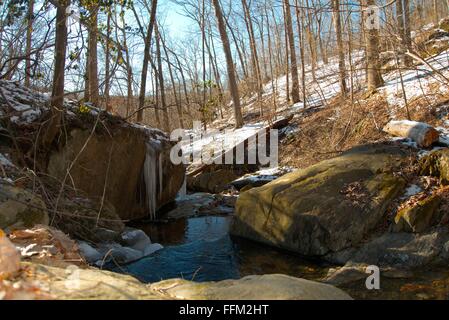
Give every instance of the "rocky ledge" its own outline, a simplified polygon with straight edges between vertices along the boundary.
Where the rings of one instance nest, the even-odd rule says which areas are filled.
[[[49,298],[64,299],[88,299],[105,300],[128,299],[154,299],[211,300],[245,300],[256,299],[269,300],[273,299],[306,300],[347,300],[352,298],[342,291],[330,285],[282,275],[264,275],[250,276],[237,280],[228,280],[216,282],[197,283],[180,279],[174,279],[146,285],[129,276],[92,268],[80,269],[71,269],[71,273],[68,273],[66,268],[54,267],[36,264],[26,264],[27,272],[33,282],[43,289],[42,293]]]

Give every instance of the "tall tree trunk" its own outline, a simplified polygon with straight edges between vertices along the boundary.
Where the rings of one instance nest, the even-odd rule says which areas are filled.
[[[286,19],[284,19],[284,38],[285,46],[284,44],[285,50],[285,73],[286,81],[285,85],[286,85],[285,89],[286,95],[286,102],[289,103],[290,101],[290,75],[289,50],[288,43],[289,43],[288,39],[287,24]],[[285,7],[286,6],[282,5],[283,11],[283,16],[287,15],[286,14],[285,11]]]
[[[244,12],[245,22],[248,32],[250,44],[251,58],[253,73],[253,77],[255,78],[255,82],[256,86],[255,86],[259,101],[261,100],[262,96],[263,90],[260,67],[254,32],[253,23],[252,23],[250,11],[246,0],[242,0],[242,4]]]
[[[344,50],[344,46],[342,38],[342,28],[341,24],[340,5],[340,0],[332,0],[332,8],[334,24],[336,34],[337,42],[337,46],[339,62],[339,79],[341,94],[344,99],[347,93],[346,74],[345,55]]]
[[[25,83],[24,83],[26,87],[30,87],[31,67],[31,57],[32,35],[33,31],[34,9],[34,0],[29,0],[27,16],[27,25],[26,46],[26,57],[25,78]]]
[[[201,11],[201,16],[200,27],[201,33],[202,55],[202,87],[201,85],[202,91],[202,105],[201,109],[202,113],[202,120],[205,131],[207,128],[207,121],[206,112],[207,114],[206,105],[206,56],[205,49],[206,45],[205,24],[205,0],[202,0]]]
[[[248,77],[248,73],[245,61],[244,56],[240,47],[236,36],[234,31],[230,25],[227,17],[224,17],[225,22],[227,27],[230,32],[239,58],[243,73],[244,77],[244,79],[247,79]]]
[[[57,2],[56,19],[55,51],[55,62],[52,86],[52,92],[50,104],[51,116],[50,120],[47,124],[43,134],[42,141],[43,147],[47,149],[52,143],[60,131],[60,127],[64,100],[64,81],[67,41],[66,10],[69,5],[70,7],[70,0],[61,0]]]
[[[235,127],[239,128],[243,126],[243,120],[240,103],[240,99],[238,89],[235,72],[235,67],[234,65],[228,37],[225,24],[223,17],[222,11],[220,5],[219,0],[212,0],[215,11],[219,31],[221,39],[223,46],[224,53],[226,58],[226,63],[230,90],[233,102],[234,110],[235,122]]]
[[[95,106],[99,106],[99,91],[98,68],[97,46],[98,38],[98,8],[97,6],[90,11],[89,21],[88,40],[88,63],[87,67],[88,83],[87,81],[88,86],[87,90],[88,90],[89,101]]]
[[[411,35],[410,14],[410,5],[409,0],[404,0],[404,44],[405,48],[409,51],[412,51],[412,39]],[[413,64],[412,58],[407,55],[405,55],[404,59],[404,63],[407,68]]]
[[[302,88],[303,102],[304,108],[307,108],[307,94],[306,85],[305,64],[305,60],[304,47],[302,44],[300,47],[301,73]],[[299,39],[300,39],[300,43],[303,44],[304,42],[303,22],[304,22],[303,14],[301,14],[300,9],[299,1],[295,0],[296,8],[297,27]]]
[[[128,117],[131,112],[132,107],[134,102],[133,83],[133,72],[131,64],[129,51],[128,46],[127,36],[125,28],[121,28],[121,29],[123,40],[122,47],[125,54],[126,67],[127,83],[127,89],[126,112],[126,117]],[[125,25],[124,16],[121,16],[122,24],[124,27]]]
[[[105,60],[105,85],[104,89],[105,107],[106,111],[112,111],[112,106],[110,103],[110,62],[111,54],[110,56],[111,36],[111,13],[109,8],[107,13],[106,36]]]
[[[306,31],[307,39],[309,46],[311,57],[311,63],[312,77],[316,82],[317,53],[316,42],[313,25],[313,20],[311,10],[307,10],[307,18]],[[313,2],[311,7],[308,0],[306,0],[306,7],[311,8],[315,6]]]
[[[155,31],[156,49],[157,66],[158,70],[157,71],[159,82],[160,89],[161,107],[163,115],[163,127],[164,131],[168,133],[170,131],[170,127],[167,106],[166,104],[165,89],[163,73],[162,62],[160,46],[160,36],[157,21],[154,26]]]
[[[152,33],[155,22],[157,7],[157,0],[152,0],[152,4],[149,24],[147,28],[147,32],[145,38],[145,42],[143,62],[142,68],[140,88],[139,101],[137,116],[137,122],[141,122],[143,119],[143,109],[145,104],[146,82],[147,82],[148,66],[150,57],[150,53]]]
[[[267,27],[268,52],[269,65],[270,69],[270,75],[271,85],[273,93],[272,95],[273,101],[274,113],[276,113],[277,109],[277,82],[275,85],[275,78],[273,64],[273,62],[272,41],[269,15],[268,14],[267,3],[265,3],[265,12]]]
[[[375,91],[379,87],[383,84],[383,80],[381,75],[379,61],[379,30],[375,28],[371,28],[368,30],[366,30],[366,45],[367,67],[367,89],[370,93]],[[366,6],[372,6],[376,5],[376,0],[363,0],[364,4],[365,4],[364,9],[366,9]]]
[[[163,48],[167,62],[170,78],[172,84],[175,103],[177,110],[180,128],[184,128],[184,122],[182,108],[176,89],[176,85],[170,60],[168,53],[167,47],[163,38],[164,37],[160,37],[161,40]]]
[[[297,63],[295,46],[293,30],[291,12],[290,7],[289,0],[284,0],[285,13],[285,17],[287,30],[286,30],[288,37],[289,46],[290,50],[290,59],[291,65],[290,65],[292,80],[292,88],[291,92],[292,102],[295,103],[300,102],[299,87],[299,80]]]
[[[436,27],[438,26],[439,18],[438,6],[438,2],[437,0],[433,0],[433,6],[434,22]]]

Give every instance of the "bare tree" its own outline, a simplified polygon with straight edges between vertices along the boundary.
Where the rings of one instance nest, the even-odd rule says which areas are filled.
[[[220,35],[222,42],[224,52],[226,59],[226,64],[227,68],[229,85],[233,103],[234,111],[235,122],[235,127],[239,128],[243,126],[243,119],[241,111],[240,100],[236,78],[234,65],[228,37],[224,20],[219,0],[212,0],[215,11],[218,27]]]
[[[295,103],[300,102],[299,87],[299,80],[297,63],[295,46],[292,22],[291,12],[290,7],[289,0],[284,0],[285,13],[286,27],[286,32],[287,32],[290,51],[290,60],[291,64],[290,67],[290,71],[292,79],[292,91],[291,89],[292,102]]]
[[[339,73],[339,78],[341,94],[343,98],[346,97],[347,92],[346,75],[345,55],[344,50],[344,46],[342,38],[341,16],[340,15],[340,0],[332,0],[332,9],[334,26],[336,34],[337,44],[338,55]]]
[[[55,0],[51,2],[56,5],[56,25],[55,48],[55,58],[52,91],[50,106],[51,116],[44,131],[42,139],[42,144],[44,148],[48,148],[52,143],[59,132],[62,114],[64,99],[65,62],[66,58],[67,38],[67,29],[66,22],[67,18],[66,14],[67,8],[70,4],[70,0]]]
[[[26,61],[25,78],[25,83],[24,83],[26,87],[30,87],[31,67],[31,53],[32,37],[33,29],[34,7],[34,0],[29,0],[28,6],[27,19],[27,27],[26,44],[26,48],[25,53],[27,57]]]
[[[137,117],[137,121],[140,122],[143,120],[143,112],[145,103],[146,87],[147,77],[148,71],[148,67],[150,56],[151,41],[153,28],[155,24],[156,15],[157,7],[157,0],[152,0],[152,3],[149,23],[147,27],[146,35],[144,38],[145,44],[143,61],[140,88],[139,100]],[[136,12],[134,6],[132,8],[137,19],[139,18]],[[142,26],[140,26],[141,32],[143,31]]]
[[[366,45],[367,67],[367,89],[369,93],[374,91],[383,84],[383,80],[381,75],[379,61],[379,30],[374,27],[370,27],[366,32]],[[376,0],[362,0],[363,9],[365,13],[365,15],[370,14],[377,14],[367,10],[367,6],[376,6]]]

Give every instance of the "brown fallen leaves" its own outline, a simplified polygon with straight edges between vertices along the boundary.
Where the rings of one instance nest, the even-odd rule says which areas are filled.
[[[348,200],[355,206],[363,207],[369,200],[370,195],[368,191],[359,180],[355,182],[346,185],[340,190],[340,194],[344,195],[347,200]]]
[[[4,233],[0,230],[0,300],[5,299],[15,299],[19,300],[38,299],[50,299],[54,298],[49,294],[48,290],[37,275],[33,266],[25,263],[20,263],[21,258],[26,261],[26,260],[41,264],[62,267],[66,267],[72,265],[83,267],[87,265],[79,252],[79,248],[75,242],[62,232],[49,226],[38,225],[31,229],[16,230],[11,233],[8,239]]]
[[[12,232],[9,237],[10,239],[19,250],[23,258],[36,262],[48,265],[64,266],[68,264],[74,264],[80,266],[85,266],[86,264],[79,252],[79,248],[75,242],[62,232],[49,226],[38,225],[31,229],[17,230]]]

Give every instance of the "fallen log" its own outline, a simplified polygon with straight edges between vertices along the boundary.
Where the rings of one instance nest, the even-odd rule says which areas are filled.
[[[383,131],[391,135],[399,137],[403,137],[408,138],[414,141],[418,146],[423,147],[428,147],[435,143],[439,141],[439,132],[431,126],[425,123],[413,121],[405,120],[401,120],[399,121],[391,121],[384,127]]]

